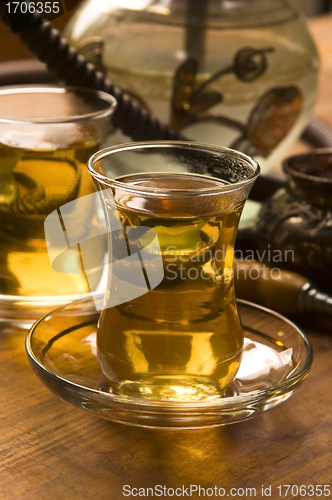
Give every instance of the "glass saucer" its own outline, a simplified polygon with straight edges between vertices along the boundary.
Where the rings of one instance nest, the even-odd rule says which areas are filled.
[[[51,392],[70,403],[100,417],[124,424],[154,428],[172,428],[177,429],[210,427],[238,422],[245,420],[274,407],[286,400],[295,392],[307,376],[313,357],[311,344],[304,334],[291,322],[277,313],[249,302],[238,300],[238,307],[245,333],[245,341],[243,357],[239,371],[229,390],[223,396],[209,400],[194,402],[174,402],[137,399],[115,394],[106,389],[106,382],[98,363],[96,345],[96,328],[99,315],[96,311],[94,303],[91,299],[75,302],[52,312],[33,325],[26,339],[26,349],[30,363],[36,374]]]

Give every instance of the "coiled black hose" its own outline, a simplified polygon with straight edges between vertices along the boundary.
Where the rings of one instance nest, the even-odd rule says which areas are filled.
[[[81,55],[76,52],[60,34],[58,30],[51,27],[50,23],[45,23],[43,19],[39,14],[27,12],[16,12],[15,17],[15,25],[27,27],[17,34],[20,39],[39,60],[46,63],[49,69],[55,73],[57,77],[68,85],[78,86],[102,90],[112,95],[116,98],[118,105],[112,121],[115,127],[120,128],[122,132],[136,140],[186,140],[183,136],[147,113],[139,104],[135,102],[119,88],[115,86],[99,71]],[[8,27],[12,28],[6,11],[5,2],[0,0],[0,18]]]

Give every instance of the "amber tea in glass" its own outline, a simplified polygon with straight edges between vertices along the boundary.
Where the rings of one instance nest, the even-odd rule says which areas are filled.
[[[126,144],[95,154],[89,162],[89,170],[100,189],[109,226],[110,270],[104,306],[98,323],[97,342],[99,362],[110,389],[118,394],[154,400],[195,401],[218,397],[229,387],[239,367],[243,344],[243,332],[236,306],[233,282],[233,250],[239,220],[246,199],[259,170],[258,165],[247,156],[228,149],[206,145],[176,142]],[[148,287],[130,301],[124,292],[129,291],[139,272],[139,262]],[[121,283],[113,271],[125,256],[120,250],[124,244],[129,256],[121,272]],[[135,266],[128,261],[136,255],[141,254]]]
[[[64,204],[94,191],[94,186],[86,167],[88,158],[100,147],[100,143],[111,130],[110,117],[114,110],[115,102],[113,98],[105,93],[82,89],[44,86],[28,86],[26,87],[5,87],[0,90],[0,256],[0,293],[5,296],[40,297],[78,294],[89,292],[90,288],[84,272],[68,273],[59,273],[52,269],[46,246],[44,231],[44,221],[47,215]],[[96,223],[93,207],[91,207],[91,224]],[[77,248],[73,249],[71,259],[78,259]],[[95,278],[95,286],[99,282],[100,276],[96,271]]]

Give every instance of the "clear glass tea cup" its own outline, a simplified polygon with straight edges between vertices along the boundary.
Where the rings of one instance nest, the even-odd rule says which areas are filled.
[[[116,107],[116,100],[106,93],[87,89],[38,85],[4,87],[0,89],[0,295],[2,320],[37,317],[44,312],[79,295],[90,292],[90,285],[96,286],[100,279],[100,270],[95,273],[95,281],[88,283],[84,273],[58,273],[52,268],[48,255],[44,232],[44,222],[46,217],[60,206],[75,199],[93,192],[95,188],[86,167],[88,158],[101,147],[102,140],[113,131],[110,119]],[[79,254],[76,247],[72,252],[72,259],[79,265]],[[90,223],[96,224],[95,210],[92,205]],[[81,226],[82,237],[87,228]]]
[[[100,151],[89,160],[88,168],[101,194],[109,235],[109,263],[108,284],[98,326],[97,338],[98,358],[110,390],[123,396],[162,401],[199,401],[219,397],[227,390],[235,376],[240,364],[243,345],[243,331],[236,305],[233,280],[233,256],[235,239],[242,210],[250,190],[259,173],[259,165],[249,157],[236,151],[205,144],[166,141],[158,142],[125,144]]]

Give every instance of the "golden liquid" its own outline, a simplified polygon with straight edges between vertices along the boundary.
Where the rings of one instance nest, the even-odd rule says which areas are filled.
[[[220,396],[231,383],[239,367],[243,343],[243,330],[236,310],[232,274],[233,250],[237,227],[243,206],[243,201],[231,212],[221,201],[223,194],[197,201],[183,197],[173,201],[166,198],[148,198],[143,201],[129,194],[116,195],[117,208],[123,227],[141,225],[154,228],[158,236],[164,267],[164,278],[158,286],[142,296],[123,304],[103,310],[100,317],[97,336],[98,354],[101,367],[112,389],[119,393],[135,397],[160,400],[191,401]],[[196,176],[179,174],[167,177],[143,175],[129,176],[126,181],[143,186],[173,188],[184,191],[189,188],[203,188],[221,185],[219,181]]]
[[[86,166],[87,160],[98,147],[96,141],[71,145],[64,149],[54,150],[36,150],[11,147],[0,143],[0,293],[8,295],[31,296],[49,296],[82,293],[91,291],[85,273],[59,273],[52,269],[47,250],[44,232],[44,222],[47,215],[60,206],[78,197],[86,195],[94,191],[94,186]],[[73,261],[79,261],[78,251],[73,248],[71,257]]]

